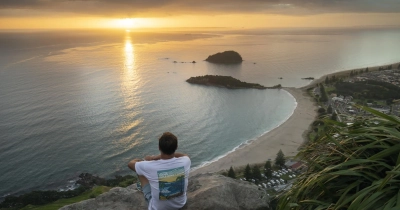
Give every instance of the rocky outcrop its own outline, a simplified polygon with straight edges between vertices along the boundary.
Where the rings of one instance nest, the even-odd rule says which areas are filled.
[[[258,209],[268,209],[268,197],[266,197],[266,192],[255,185],[248,182],[232,179],[221,175],[205,174],[199,174],[189,178],[188,193],[188,199],[186,205],[181,209],[186,210],[203,210],[214,209],[227,210]],[[147,206],[142,193],[136,190],[132,184],[131,186],[124,188],[117,187],[112,189],[108,192],[98,196],[98,197],[63,207],[61,210],[78,210],[89,209],[106,210],[110,209],[127,210],[146,210]]]
[[[188,199],[187,203],[183,209],[186,210],[208,210],[217,209],[221,210],[264,209],[268,209],[268,202],[269,198],[266,197],[266,193],[263,189],[259,189],[256,185],[245,181],[236,180],[231,178],[220,175],[204,174],[199,174],[189,178],[188,193]]]
[[[226,51],[221,53],[219,53],[213,54],[215,55],[211,55],[205,60],[212,63],[227,64],[237,64],[242,62],[243,61],[241,55],[238,53],[234,51]]]

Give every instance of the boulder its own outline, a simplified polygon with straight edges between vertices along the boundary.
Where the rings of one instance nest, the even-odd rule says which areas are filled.
[[[268,198],[264,190],[251,183],[234,179],[220,175],[215,175],[210,173],[208,174],[199,174],[189,178],[188,192],[187,193],[188,199],[186,204],[181,210],[195,210],[218,209],[222,210],[261,209],[268,209]],[[61,210],[74,210],[93,209],[104,210],[108,209],[129,210],[147,210],[147,205],[143,197],[143,194],[135,189],[134,184],[125,188],[116,187],[112,189],[108,192],[98,196],[98,197],[63,207]]]
[[[220,175],[206,174],[199,174],[189,178],[188,193],[188,199],[186,205],[181,209],[186,210],[210,210],[214,209],[225,210],[240,210],[244,209],[248,210],[257,209],[268,209],[269,203],[268,204],[269,198],[266,197],[266,193],[263,189],[259,189],[255,184],[248,182],[234,179]]]

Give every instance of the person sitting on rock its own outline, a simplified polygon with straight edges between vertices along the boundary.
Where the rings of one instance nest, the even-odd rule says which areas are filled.
[[[187,198],[186,192],[187,190],[189,173],[191,164],[190,158],[185,154],[175,152],[178,146],[178,141],[176,136],[169,132],[165,132],[159,139],[159,147],[160,155],[146,156],[143,161],[142,159],[133,159],[128,163],[128,167],[137,173],[140,185],[146,201],[148,204],[148,210],[154,210],[161,209],[165,210],[170,209],[177,209],[181,208],[185,205]]]

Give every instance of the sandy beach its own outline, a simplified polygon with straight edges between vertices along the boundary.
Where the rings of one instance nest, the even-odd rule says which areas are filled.
[[[231,153],[215,162],[191,172],[191,175],[202,173],[215,172],[230,168],[231,166],[238,167],[250,164],[262,163],[270,159],[274,160],[280,148],[286,156],[292,156],[296,155],[299,147],[305,140],[305,136],[307,131],[317,115],[316,109],[317,109],[316,105],[311,97],[306,92],[301,89],[293,88],[283,88],[294,96],[297,102],[297,106],[290,118],[278,127],[260,137],[250,144]]]

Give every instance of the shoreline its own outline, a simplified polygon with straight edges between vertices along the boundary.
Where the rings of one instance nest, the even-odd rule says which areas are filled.
[[[286,156],[295,156],[299,147],[303,144],[305,140],[304,136],[307,132],[310,126],[315,119],[317,115],[316,111],[317,107],[312,98],[308,96],[304,90],[297,88],[282,88],[295,98],[297,105],[292,114],[285,122],[268,132],[259,137],[249,144],[237,149],[234,151],[209,164],[191,171],[191,176],[194,175],[204,173],[213,173],[228,169],[232,166],[234,168],[241,167],[248,164],[257,164],[265,162],[269,159],[274,160],[280,148],[285,155]]]
[[[324,75],[317,79],[313,80],[310,84],[297,88],[292,87],[288,88],[281,88],[288,92],[295,98],[297,105],[292,115],[284,122],[280,125],[259,137],[255,140],[243,147],[240,147],[215,161],[203,166],[196,168],[190,172],[193,175],[205,173],[214,173],[229,169],[232,165],[233,169],[242,167],[248,164],[257,164],[264,163],[269,159],[274,160],[280,148],[285,156],[295,156],[297,153],[300,146],[307,141],[307,135],[312,123],[317,117],[317,105],[313,98],[307,94],[307,89],[316,85],[317,83],[324,82],[325,78],[333,76],[339,77],[348,76],[352,70],[353,71],[365,70],[367,68],[357,68],[355,69],[345,70]],[[389,65],[393,65],[393,69],[396,69],[400,62],[381,65],[378,66],[368,67],[369,71],[377,71],[381,67],[385,67]]]

